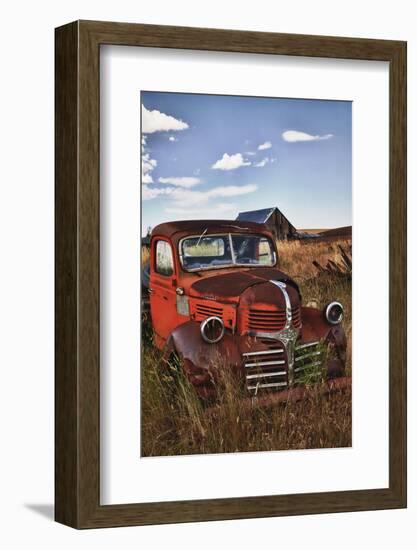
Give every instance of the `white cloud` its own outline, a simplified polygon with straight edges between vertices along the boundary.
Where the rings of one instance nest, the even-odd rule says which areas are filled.
[[[149,153],[146,150],[145,145],[142,145],[142,184],[152,183],[153,179],[151,173],[157,165],[157,160],[151,158]]]
[[[303,132],[295,130],[289,130],[282,133],[282,137],[285,141],[290,142],[309,141],[313,141],[326,140],[332,138],[334,134],[326,134],[321,136],[319,135],[313,135]]]
[[[148,184],[153,183],[153,179],[151,175],[150,174],[146,174],[142,173],[142,185],[144,185]]]
[[[150,200],[162,195],[165,195],[168,199],[173,201],[173,208],[177,209],[186,209],[190,207],[203,206],[211,200],[221,198],[227,198],[247,194],[254,192],[259,188],[254,183],[241,186],[219,186],[206,191],[197,191],[193,189],[181,187],[149,187],[146,185],[142,185],[142,196],[143,200]]]
[[[141,180],[143,185],[153,183],[153,179],[151,173],[157,165],[157,160],[151,158],[147,148],[147,136],[142,134],[141,141],[141,157],[142,173]]]
[[[213,199],[231,197],[247,194],[254,192],[258,189],[257,185],[251,184],[240,186],[233,185],[216,187],[206,191],[198,191],[189,189],[177,188],[170,193],[170,199],[173,199],[177,203],[177,207],[184,207],[204,204]]]
[[[142,185],[142,199],[145,200],[149,200],[154,199],[161,195],[168,195],[172,192],[173,188],[152,188],[147,186],[149,185]]]
[[[258,150],[266,150],[271,148],[272,146],[272,144],[269,140],[258,146]]]
[[[221,216],[230,216],[231,218],[235,218],[237,213],[237,206],[234,204],[230,204],[223,203],[215,205],[205,208],[187,208],[175,207],[173,208],[169,207],[165,209],[165,212],[171,214],[178,214],[187,219],[219,218],[221,214]]]
[[[234,185],[218,187],[212,189],[206,192],[208,198],[228,197],[242,195],[254,192],[258,189],[257,185],[253,184],[246,184],[248,185],[236,186]]]
[[[245,161],[241,153],[229,155],[226,153],[224,153],[222,158],[218,160],[212,165],[211,169],[229,170],[233,170],[238,168],[242,166],[249,166],[252,162]]]
[[[267,157],[264,158],[264,159],[254,164],[253,166],[256,167],[261,168],[259,167],[263,167],[271,160]]]
[[[142,132],[147,134],[162,131],[177,131],[189,128],[188,123],[156,110],[149,111],[143,104],[142,106]]]
[[[168,138],[170,142],[176,142],[179,140],[174,136],[169,136],[169,138]]]
[[[252,151],[248,151],[244,153],[246,154],[245,155],[251,156],[255,156],[256,154],[256,152]]]
[[[158,181],[163,184],[167,184],[179,187],[190,188],[201,183],[201,179],[196,177],[159,177]]]
[[[142,172],[145,174],[151,171],[157,166],[157,162],[156,159],[151,159],[149,153],[146,153],[142,155]]]

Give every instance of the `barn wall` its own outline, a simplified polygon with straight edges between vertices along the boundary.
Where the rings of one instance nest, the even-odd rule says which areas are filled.
[[[267,226],[273,233],[278,240],[287,240],[288,236],[292,236],[294,234],[295,230],[294,226],[289,222],[281,212],[277,209],[269,218],[266,224]]]

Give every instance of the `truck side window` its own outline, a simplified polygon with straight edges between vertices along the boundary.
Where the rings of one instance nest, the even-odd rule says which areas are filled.
[[[174,272],[174,266],[172,250],[170,244],[166,241],[161,240],[156,242],[156,263],[155,268],[156,272],[162,275],[167,276],[171,276]]]

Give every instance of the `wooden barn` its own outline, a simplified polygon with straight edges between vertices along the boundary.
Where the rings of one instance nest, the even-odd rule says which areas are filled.
[[[276,206],[269,208],[244,212],[240,212],[236,220],[241,221],[247,221],[265,224],[278,240],[285,240],[295,238],[297,238],[297,230]]]

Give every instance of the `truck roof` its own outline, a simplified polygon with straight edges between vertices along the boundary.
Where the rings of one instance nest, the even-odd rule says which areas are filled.
[[[167,237],[171,237],[178,232],[185,233],[201,234],[203,231],[219,233],[224,232],[237,232],[241,231],[248,232],[260,232],[262,233],[269,232],[264,224],[246,221],[226,220],[190,220],[166,222],[155,226],[152,231],[152,235],[159,235]]]

